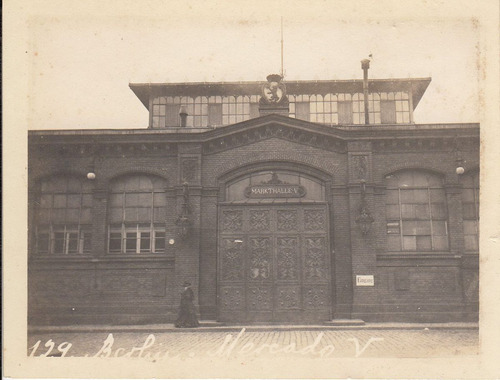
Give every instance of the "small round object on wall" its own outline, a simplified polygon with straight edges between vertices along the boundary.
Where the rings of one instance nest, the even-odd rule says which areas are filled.
[[[460,166],[456,168],[456,174],[459,175],[460,175],[464,174],[465,170],[463,167]]]
[[[175,244],[175,240],[173,239],[169,239],[169,244],[171,245]]]
[[[96,176],[94,172],[91,172],[87,173],[87,179],[92,180],[93,180],[97,177]]]

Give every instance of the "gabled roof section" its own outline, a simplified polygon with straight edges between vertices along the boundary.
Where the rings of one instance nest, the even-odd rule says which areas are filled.
[[[223,96],[256,95],[261,94],[261,87],[265,82],[205,82],[183,83],[132,83],[128,85],[149,111],[149,100],[151,96],[187,96],[191,97],[202,96]],[[322,80],[320,81],[284,81],[288,94],[296,95],[305,94],[318,94],[325,95],[329,93],[363,93],[363,80]],[[430,77],[426,78],[369,79],[369,92],[409,91],[412,95],[413,107],[415,109],[431,81]]]
[[[326,126],[277,114],[270,114],[245,121],[222,128],[218,128],[208,132],[203,133],[204,141],[203,150],[204,154],[214,153],[253,143],[271,138],[277,138],[315,147],[325,150],[330,150],[340,152],[345,152],[346,148],[346,133]]]
[[[205,139],[210,139],[215,137],[228,136],[237,132],[250,130],[271,124],[286,127],[292,127],[307,131],[332,135],[338,135],[335,131],[343,135],[343,131],[338,130],[333,127],[294,118],[279,114],[269,114],[234,124],[219,128],[212,129],[204,133]]]

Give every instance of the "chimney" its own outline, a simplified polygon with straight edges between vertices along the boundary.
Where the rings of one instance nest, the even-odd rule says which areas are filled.
[[[361,66],[363,70],[363,86],[364,102],[365,124],[369,125],[369,111],[368,94],[369,96],[368,87],[368,70],[370,66],[370,60],[368,59],[363,59],[361,62]]]
[[[184,105],[181,105],[179,113],[180,117],[180,123],[182,128],[185,128],[187,124],[187,118],[188,114]]]

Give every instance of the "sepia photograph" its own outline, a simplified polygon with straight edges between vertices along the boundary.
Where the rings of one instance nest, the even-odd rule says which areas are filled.
[[[497,207],[498,198],[485,196],[494,173],[485,166],[485,142],[498,115],[488,116],[488,89],[498,88],[497,75],[489,78],[491,45],[498,37],[497,15],[486,17],[494,2],[487,2],[476,10],[453,8],[454,2],[413,4],[411,12],[403,6],[381,8],[370,2],[340,7],[337,1],[276,3],[143,1],[139,4],[115,0],[110,7],[93,1],[83,4],[24,0],[25,9],[10,2],[9,31],[20,21],[24,59],[16,70],[23,71],[18,131],[7,113],[6,153],[25,158],[16,165],[19,179],[7,182],[10,167],[4,174],[6,214],[4,257],[9,256],[7,299],[15,314],[5,347],[10,348],[8,377],[169,378],[388,378],[429,376],[443,378],[495,377],[493,365],[484,359],[499,323],[491,325],[490,298],[481,296],[483,289],[497,287],[484,267],[489,243],[498,243],[498,229],[491,218],[480,238],[480,211]],[[20,38],[7,35],[7,49]],[[11,231],[18,230],[14,245]],[[417,363],[428,363],[427,372]]]

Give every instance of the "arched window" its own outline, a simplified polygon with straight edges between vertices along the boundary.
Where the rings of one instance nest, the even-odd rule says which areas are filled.
[[[395,173],[386,177],[387,190],[386,195],[387,241],[388,251],[445,251],[449,248],[448,235],[446,198],[442,180],[439,176],[423,171],[409,170]]]
[[[40,185],[40,196],[37,209],[36,244],[36,249],[39,254],[65,255],[89,253],[91,249],[91,213],[92,201],[91,186],[89,182],[73,176],[56,176],[42,181]]]
[[[468,175],[467,175],[462,178],[463,188],[462,196],[463,214],[464,238],[465,248],[466,251],[479,252],[479,172],[477,171]]]
[[[131,254],[148,253],[159,253],[165,251],[166,194],[165,195],[166,182],[163,178],[145,175],[134,175],[120,178],[112,183],[110,191],[109,210],[108,248],[110,253],[127,253]]]

